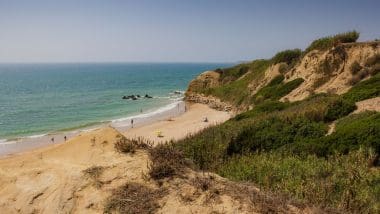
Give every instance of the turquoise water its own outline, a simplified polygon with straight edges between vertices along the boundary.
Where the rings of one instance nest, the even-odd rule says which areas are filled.
[[[99,123],[137,114],[143,109],[144,113],[172,103],[176,98],[171,92],[178,90],[185,90],[190,80],[203,71],[225,66],[228,64],[194,63],[96,63],[94,64],[0,64],[0,139],[7,139],[48,133],[85,127]],[[154,99],[125,100],[121,99],[123,95],[132,95],[130,94],[151,95]]]

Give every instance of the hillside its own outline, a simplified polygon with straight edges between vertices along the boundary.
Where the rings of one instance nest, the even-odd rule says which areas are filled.
[[[212,107],[222,109],[228,109],[236,108],[241,111],[246,110],[266,100],[296,101],[304,99],[311,95],[319,93],[342,94],[346,92],[354,85],[360,81],[373,76],[380,71],[380,41],[356,43],[357,35],[351,36],[355,32],[351,32],[344,34],[339,34],[335,36],[335,41],[330,44],[320,43],[326,40],[334,40],[333,37],[327,37],[315,41],[304,51],[297,49],[283,51],[277,54],[271,59],[266,59],[256,60],[234,66],[234,67],[204,72],[191,82],[187,91],[187,100],[196,102],[207,103]],[[340,37],[348,36],[349,43],[344,43]]]
[[[297,49],[282,51],[270,59],[262,59],[240,64],[230,68],[217,69],[203,73],[190,83],[186,95],[187,101],[204,103],[214,108],[234,111],[236,116],[223,124],[203,130],[202,132],[179,141],[175,145],[201,169],[215,172],[224,177],[237,181],[251,182],[262,189],[289,196],[295,200],[344,213],[380,213],[380,116],[378,105],[380,94],[380,41],[356,42],[360,34],[354,31],[327,37],[316,40],[304,51]]]

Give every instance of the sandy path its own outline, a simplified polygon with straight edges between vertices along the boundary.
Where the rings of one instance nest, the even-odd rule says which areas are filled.
[[[188,111],[185,113],[171,120],[161,121],[148,125],[131,129],[122,133],[128,138],[134,138],[143,137],[143,138],[157,143],[162,142],[168,141],[173,139],[176,140],[183,138],[192,133],[195,133],[209,126],[221,123],[229,119],[231,116],[229,113],[215,110],[208,107],[208,106],[201,104],[192,104],[188,106]],[[157,137],[157,131],[161,131],[162,137]],[[208,122],[203,122],[203,119],[207,116]]]

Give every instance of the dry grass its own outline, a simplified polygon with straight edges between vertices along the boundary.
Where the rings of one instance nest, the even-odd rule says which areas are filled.
[[[101,188],[101,187],[103,184],[103,182],[99,180],[99,179],[102,174],[104,170],[104,167],[100,166],[93,166],[88,168],[84,170],[83,169],[83,173],[87,176],[86,177],[90,178],[93,182],[96,188]]]
[[[117,151],[121,153],[129,153],[133,154],[135,153],[137,149],[148,149],[152,147],[152,143],[149,141],[145,141],[145,140],[141,138],[133,139],[128,139],[123,136],[119,135],[117,137],[117,141],[114,146],[116,150]]]
[[[113,190],[112,194],[107,201],[104,209],[104,213],[126,213],[143,214],[154,213],[160,207],[158,202],[164,195],[165,197],[167,190],[163,189],[154,190],[143,185],[136,183],[128,183],[118,188]]]
[[[183,174],[187,165],[185,158],[182,152],[177,149],[171,144],[167,143],[168,144],[162,144],[155,147],[149,150],[150,157],[151,161],[149,168],[149,173],[150,177],[156,180],[173,177],[174,176]]]

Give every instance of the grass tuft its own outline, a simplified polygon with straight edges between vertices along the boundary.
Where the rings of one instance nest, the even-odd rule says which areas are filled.
[[[146,214],[155,213],[160,206],[159,205],[158,200],[162,198],[166,193],[164,189],[154,190],[143,185],[136,183],[128,183],[124,185],[113,190],[112,195],[108,199],[104,209],[104,213],[127,213]]]

